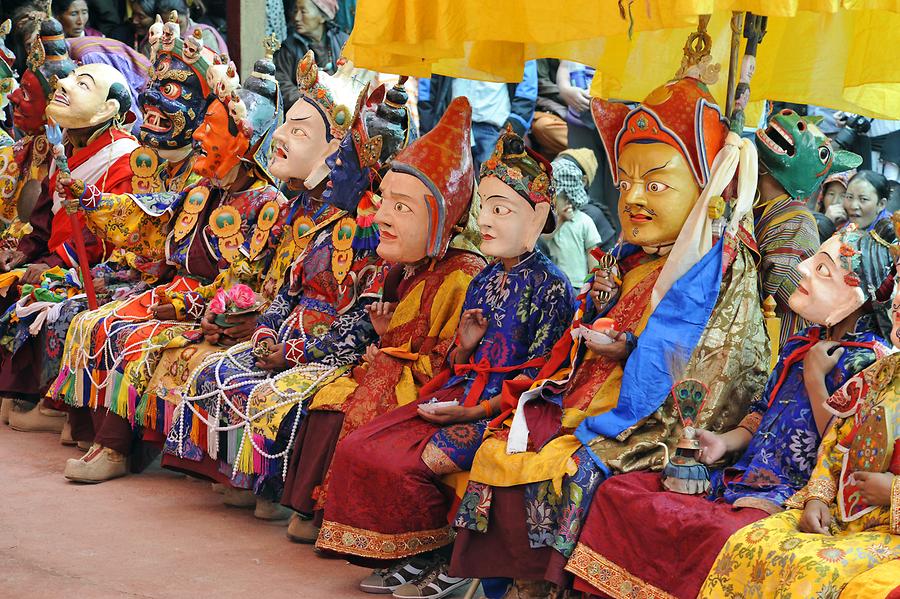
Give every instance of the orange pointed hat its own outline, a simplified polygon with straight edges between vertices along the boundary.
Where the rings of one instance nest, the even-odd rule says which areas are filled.
[[[433,195],[426,196],[429,220],[428,230],[427,256],[440,259],[445,254],[455,226],[468,214],[474,189],[474,171],[471,150],[471,107],[466,97],[458,97],[453,100],[436,126],[429,132],[401,151],[393,160],[390,170],[415,176],[424,183]]]
[[[685,157],[699,186],[703,188],[708,180],[713,160],[724,145],[728,130],[721,111],[704,83],[692,77],[685,77],[670,82],[651,92],[643,102],[632,110],[624,104],[607,102],[598,98],[592,99],[591,108],[593,117],[607,154],[614,181],[618,183],[618,158],[625,145],[632,143],[665,143],[679,150]]]

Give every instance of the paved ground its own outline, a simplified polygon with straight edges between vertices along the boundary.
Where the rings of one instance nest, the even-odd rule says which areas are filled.
[[[16,432],[0,425],[0,596],[5,599],[220,598],[262,599],[365,598],[355,585],[367,573],[342,561],[317,558],[311,547],[292,544],[285,539],[285,526],[264,523],[252,517],[252,511],[225,508],[209,485],[154,467],[143,474],[93,486],[67,483],[61,474],[66,458],[79,456],[77,449],[60,446],[54,434]]]

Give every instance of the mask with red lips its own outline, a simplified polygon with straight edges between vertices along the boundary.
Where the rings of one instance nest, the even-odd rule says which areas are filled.
[[[835,326],[862,306],[871,306],[876,318],[876,325],[885,337],[891,329],[886,302],[877,301],[877,292],[889,274],[892,262],[890,251],[885,241],[869,232],[860,231],[851,225],[824,242],[817,253],[804,261],[797,268],[801,277],[798,287],[789,300],[790,308],[801,317],[813,323],[826,326]]]
[[[240,162],[242,157],[247,153],[250,144],[247,136],[230,118],[226,106],[220,101],[216,99],[209,105],[202,123],[194,132],[193,139],[196,156],[193,166],[195,172],[204,177],[222,181]]]
[[[206,105],[205,79],[201,79],[194,70],[174,55],[163,54],[158,57],[154,76],[150,80],[147,90],[142,92],[139,99],[143,109],[144,119],[140,132],[141,142],[154,148],[169,149],[185,147],[190,145],[194,131],[202,121]]]
[[[13,122],[16,128],[29,135],[40,133],[45,122],[45,112],[47,105],[47,99],[37,78],[30,70],[26,70],[21,79],[20,85],[9,97],[13,110]]]

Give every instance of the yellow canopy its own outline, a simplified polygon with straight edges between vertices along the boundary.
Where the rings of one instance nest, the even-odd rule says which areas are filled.
[[[524,61],[543,57],[567,59],[595,66],[600,74],[595,78],[592,93],[598,97],[640,100],[675,73],[687,35],[696,28],[698,14],[713,14],[708,30],[714,41],[713,58],[724,66],[719,85],[712,90],[721,103],[725,100],[731,11],[748,11],[769,16],[767,33],[759,49],[757,67],[751,86],[752,100],[768,99],[814,104],[885,118],[900,119],[900,61],[896,60],[896,49],[900,43],[900,0],[388,0],[386,0],[359,0],[354,29],[344,53],[359,66],[375,70],[425,77],[433,73],[465,78],[498,81],[519,81]],[[620,4],[627,15],[622,19]]]

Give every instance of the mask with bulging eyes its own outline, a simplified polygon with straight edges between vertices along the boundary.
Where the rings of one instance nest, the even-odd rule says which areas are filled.
[[[146,91],[141,93],[139,99],[143,109],[144,119],[140,132],[140,142],[153,148],[166,149],[189,147],[194,132],[203,119],[207,101],[199,75],[180,59],[172,55],[163,55],[158,59],[156,68]]]
[[[213,100],[208,109],[202,123],[194,133],[194,150],[196,157],[193,165],[194,171],[204,177],[216,180],[222,180],[238,165],[249,149],[249,138],[232,121],[224,104],[218,100]]]

